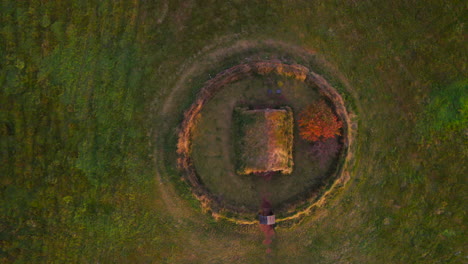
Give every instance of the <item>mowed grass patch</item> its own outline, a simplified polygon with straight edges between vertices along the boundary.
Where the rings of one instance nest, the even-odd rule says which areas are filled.
[[[154,210],[154,178],[152,161],[147,157],[152,153],[146,135],[151,127],[145,122],[146,103],[141,91],[147,87],[143,79],[146,62],[142,57],[137,35],[141,33],[138,28],[139,21],[134,18],[139,8],[130,2],[101,2],[95,6],[77,1],[58,3],[1,1],[0,69],[0,172],[1,176],[0,215],[0,263],[34,263],[133,262],[137,259],[164,259],[174,244],[163,238],[168,222],[162,215]]]

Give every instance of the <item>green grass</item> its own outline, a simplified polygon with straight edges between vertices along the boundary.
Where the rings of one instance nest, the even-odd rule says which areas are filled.
[[[429,96],[427,105],[418,124],[418,135],[423,139],[430,142],[435,139],[444,140],[454,134],[460,134],[465,133],[468,126],[468,96],[466,92],[468,88],[468,84],[467,81],[460,81],[451,84],[447,87],[435,89]]]
[[[240,1],[169,1],[166,17],[162,1],[101,1],[94,3],[79,1],[24,1],[2,0],[0,7],[0,262],[7,263],[378,263],[463,263],[466,259],[466,144],[466,3],[462,1]],[[201,213],[175,167],[176,126],[202,84],[210,76],[201,72],[216,73],[243,60],[240,54],[227,57],[221,65],[206,66],[214,58],[203,57],[214,49],[229,46],[240,39],[276,39],[315,51],[330,63],[312,66],[344,94],[358,115],[359,125],[351,182],[311,216],[292,229],[278,229],[271,258],[265,257],[261,234],[253,227],[234,226]],[[179,92],[169,113],[159,116],[181,74],[197,61],[209,70],[194,72],[195,78],[186,82],[190,88]]]

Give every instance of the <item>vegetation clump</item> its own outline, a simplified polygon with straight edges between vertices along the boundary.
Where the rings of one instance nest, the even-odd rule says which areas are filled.
[[[299,128],[299,133],[302,138],[308,141],[314,142],[315,141],[325,141],[326,139],[341,135],[340,129],[342,128],[343,124],[338,118],[332,111],[332,109],[328,106],[324,100],[320,100],[318,103],[312,104],[307,107],[299,114],[298,124]]]

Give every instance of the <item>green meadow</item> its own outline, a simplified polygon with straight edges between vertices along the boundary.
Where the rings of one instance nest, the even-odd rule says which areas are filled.
[[[467,5],[465,1],[415,0],[243,1],[147,0],[79,1],[1,0],[0,5],[0,263],[369,263],[465,263],[468,257],[466,233],[468,141],[468,92],[466,29]],[[237,225],[211,217],[192,196],[176,165],[177,128],[200,87],[215,74],[245,60],[243,55],[231,57],[206,74],[187,80],[190,70],[209,63],[205,56],[220,57],[234,44],[243,41],[277,41],[318,54],[324,61],[322,69],[316,69],[340,91],[359,124],[349,182],[311,214],[291,227],[278,227],[268,255],[259,226]],[[190,88],[182,97],[170,96],[184,80]]]

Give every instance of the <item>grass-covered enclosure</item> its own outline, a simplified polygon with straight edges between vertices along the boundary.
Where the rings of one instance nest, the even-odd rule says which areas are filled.
[[[466,1],[413,0],[339,1],[255,1],[249,0],[215,1],[178,0],[29,1],[1,0],[0,5],[0,263],[350,263],[464,263],[468,254],[466,247],[467,147],[467,89]],[[215,219],[201,210],[177,168],[177,132],[185,110],[191,105],[202,85],[216,74],[234,65],[262,59],[273,59],[306,64],[308,60],[298,54],[297,50],[306,51],[315,61],[307,65],[328,80],[343,96],[359,125],[348,183],[294,227],[277,229],[271,247],[272,253],[266,256],[261,234],[255,226],[236,225]],[[207,104],[199,123],[211,122],[207,135],[229,127],[216,113],[206,112],[232,97],[234,89],[227,89]],[[216,167],[204,182],[216,184],[222,171],[221,150],[228,137],[227,132],[209,143],[215,147],[205,157]],[[279,87],[288,87],[297,104],[309,105],[293,92],[305,88],[284,77],[272,82]],[[255,185],[236,189],[236,178],[224,186],[227,193],[254,193]],[[241,82],[230,85],[249,96],[257,93]],[[255,86],[271,87],[257,76],[251,76]],[[295,162],[293,173],[300,175],[299,165]],[[311,99],[320,97],[309,90]],[[217,118],[209,122],[203,116]],[[233,108],[225,110],[230,117]]]
[[[279,109],[260,109],[250,110],[246,108],[237,107],[234,111],[233,119],[235,134],[237,142],[234,142],[239,150],[235,151],[237,160],[238,158],[236,171],[241,174],[247,174],[279,171],[283,174],[290,174],[293,169],[293,159],[292,155],[293,145],[293,130],[294,122],[291,108],[287,107],[283,107]]]
[[[185,120],[193,120],[193,136],[189,145],[179,139],[180,146],[191,145],[190,158],[180,165],[191,167],[184,176],[189,176],[190,185],[202,185],[207,188],[194,193],[210,193],[215,197],[210,199],[216,205],[210,206],[203,195],[199,197],[204,207],[212,208],[208,210],[227,215],[223,209],[242,213],[240,218],[254,219],[263,195],[273,194],[269,199],[279,217],[292,216],[299,207],[303,208],[308,200],[315,200],[330,187],[330,182],[337,177],[337,165],[342,163],[342,139],[337,137],[318,145],[311,144],[300,137],[294,115],[309,104],[321,100],[322,96],[317,88],[290,76],[284,76],[274,73],[261,76],[249,76],[225,85],[207,100],[197,99],[197,105],[191,107],[185,115]],[[247,165],[254,167],[263,166],[264,171],[269,165],[269,154],[275,155],[274,151],[267,151],[270,143],[273,150],[281,150],[285,155],[283,161],[290,174],[283,177],[279,171],[251,176],[242,175]],[[266,109],[270,109],[271,113],[279,113],[278,120],[268,119]],[[193,109],[200,109],[198,117],[191,119],[187,113],[193,113]],[[204,92],[199,94],[203,98],[210,92]],[[198,106],[199,101],[205,101],[202,107]],[[263,177],[273,177],[266,182]],[[276,55],[281,51],[275,51]],[[293,162],[294,168],[290,167]]]

